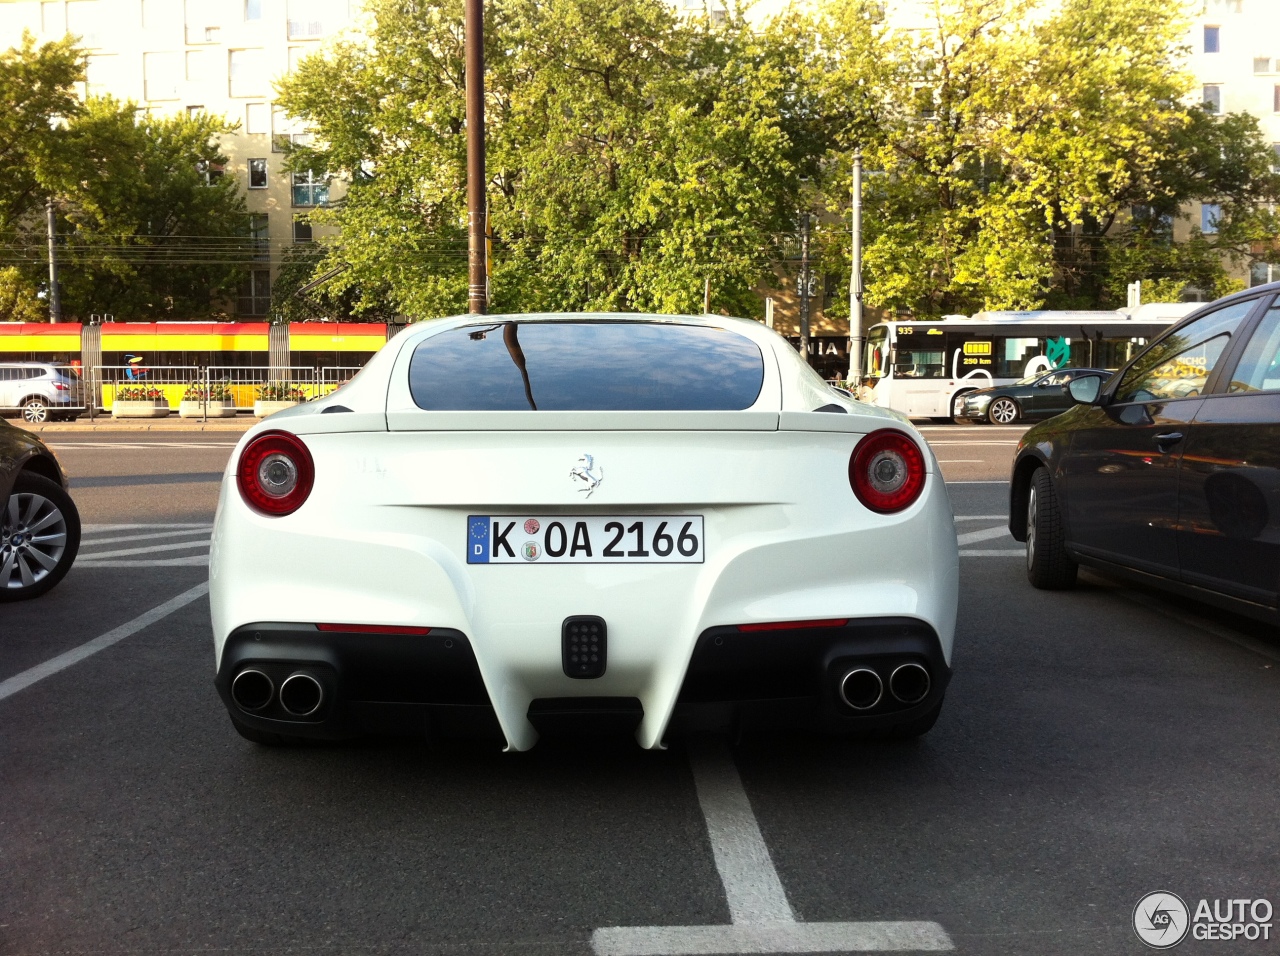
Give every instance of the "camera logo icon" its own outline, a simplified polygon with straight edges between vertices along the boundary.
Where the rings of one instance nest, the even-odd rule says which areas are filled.
[[[1148,894],[1138,901],[1133,912],[1133,927],[1139,939],[1149,947],[1162,950],[1171,948],[1183,941],[1189,929],[1190,913],[1184,901],[1175,894],[1165,891],[1161,891]]]

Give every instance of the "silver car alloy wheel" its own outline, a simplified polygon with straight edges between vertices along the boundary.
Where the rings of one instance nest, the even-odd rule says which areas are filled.
[[[53,502],[41,495],[29,493],[14,493],[9,498],[0,520],[0,588],[19,589],[34,586],[58,567],[66,548],[68,528],[65,515]]]
[[[32,424],[40,424],[46,422],[49,417],[49,407],[47,403],[42,400],[37,398],[28,400],[22,407],[22,416],[25,421]]]
[[[1000,424],[1011,424],[1017,419],[1017,408],[1015,404],[1012,400],[1005,398],[999,398],[992,405],[990,409],[990,415],[992,419]]]
[[[1031,570],[1035,558],[1036,536],[1037,498],[1036,489],[1033,482],[1029,489],[1029,494],[1026,518],[1026,553],[1027,569]]]

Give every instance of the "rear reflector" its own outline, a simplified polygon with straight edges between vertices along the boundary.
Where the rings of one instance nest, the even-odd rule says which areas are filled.
[[[847,619],[825,619],[823,620],[816,620],[743,624],[737,626],[739,631],[744,632],[782,630],[825,627],[839,627],[848,624]]]
[[[317,630],[328,632],[387,634],[416,635],[425,635],[430,633],[431,627],[358,624],[316,623]]]

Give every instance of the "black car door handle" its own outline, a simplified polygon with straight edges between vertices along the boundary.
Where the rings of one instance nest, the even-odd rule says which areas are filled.
[[[1155,436],[1155,442],[1160,451],[1167,451],[1166,447],[1180,442],[1184,437],[1181,432],[1167,432]]]

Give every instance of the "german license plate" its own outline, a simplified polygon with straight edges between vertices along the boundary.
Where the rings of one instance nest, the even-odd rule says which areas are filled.
[[[642,563],[691,564],[704,562],[703,515],[686,515],[569,516],[468,516],[467,558],[468,564],[549,564],[584,563],[607,564]]]

